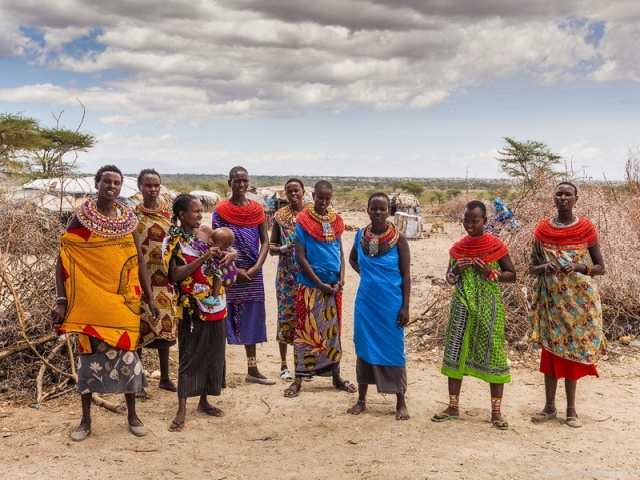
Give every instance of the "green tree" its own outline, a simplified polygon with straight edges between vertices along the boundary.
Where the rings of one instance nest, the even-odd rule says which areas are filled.
[[[398,188],[402,189],[412,194],[416,197],[423,193],[425,188],[421,183],[414,181],[406,181],[398,184]]]
[[[561,156],[553,153],[545,143],[528,140],[524,142],[520,142],[508,137],[503,137],[506,143],[502,150],[497,151],[502,156],[497,159],[500,165],[500,170],[510,177],[518,180],[526,187],[532,187],[539,181],[544,179],[555,178],[558,174],[553,167],[560,163]]]
[[[74,172],[76,170],[75,163],[75,158],[71,161],[63,159],[67,154],[81,152],[85,152],[95,145],[95,140],[94,135],[57,127],[52,129],[40,129],[41,144],[40,148],[33,152],[32,162],[35,172],[47,178],[57,177]]]
[[[95,145],[95,139],[93,135],[60,127],[60,116],[56,117],[56,126],[52,128],[42,128],[36,119],[13,114],[2,114],[0,118],[0,167],[3,173],[31,173],[50,178],[63,176],[75,170],[75,158],[70,161],[65,156],[71,153],[86,151]]]
[[[24,173],[27,169],[27,165],[25,162],[25,155],[36,150],[40,146],[39,127],[37,120],[13,114],[0,114],[0,173],[5,174],[15,174]]]

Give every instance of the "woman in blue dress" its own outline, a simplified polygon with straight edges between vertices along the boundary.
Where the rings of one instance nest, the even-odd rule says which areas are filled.
[[[356,369],[359,395],[357,403],[347,411],[357,416],[366,410],[366,397],[368,385],[375,384],[379,393],[397,395],[396,420],[408,420],[409,414],[405,400],[407,386],[404,329],[409,320],[409,303],[411,286],[410,269],[410,250],[405,236],[389,221],[390,201],[385,193],[374,193],[369,197],[367,210],[372,223],[357,233],[349,259],[350,264],[361,276],[355,302],[354,325],[354,340],[357,357]]]

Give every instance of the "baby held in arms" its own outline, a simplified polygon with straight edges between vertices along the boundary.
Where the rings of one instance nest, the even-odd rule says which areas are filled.
[[[235,235],[233,231],[226,227],[221,227],[216,229],[203,225],[198,228],[196,235],[200,240],[205,242],[210,246],[216,249],[216,253],[212,260],[211,268],[213,275],[213,284],[210,295],[203,299],[202,303],[209,306],[219,306],[221,302],[220,297],[224,291],[222,286],[227,287],[235,281],[237,271],[234,262],[224,266],[220,266],[220,260],[224,254],[229,250],[235,239]]]

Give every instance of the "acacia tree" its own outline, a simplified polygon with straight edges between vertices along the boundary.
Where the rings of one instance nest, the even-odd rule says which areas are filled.
[[[35,151],[40,145],[39,126],[37,121],[33,119],[14,114],[0,114],[0,173],[10,175],[24,173],[27,169],[25,154]]]
[[[554,168],[560,161],[562,157],[552,152],[546,143],[528,140],[523,142],[517,141],[509,137],[503,137],[506,143],[502,150],[498,151],[502,158],[497,158],[502,172],[515,179],[521,182],[526,189],[530,189],[541,180],[554,178],[560,174]]]
[[[41,176],[49,178],[61,177],[75,172],[76,168],[75,164],[78,152],[84,152],[95,145],[95,137],[91,134],[79,132],[82,121],[76,130],[67,129],[60,126],[61,113],[56,118],[55,114],[56,126],[52,128],[42,128],[37,120],[19,115],[11,114],[0,114],[0,163],[1,173],[10,174],[28,174]],[[71,160],[66,156],[71,153],[75,153],[76,157]]]

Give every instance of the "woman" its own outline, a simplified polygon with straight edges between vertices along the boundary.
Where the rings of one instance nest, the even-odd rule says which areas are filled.
[[[295,397],[300,393],[303,378],[319,375],[332,375],[334,387],[351,393],[356,392],[356,387],[340,377],[342,304],[342,290],[344,283],[344,257],[341,236],[344,231],[344,224],[341,217],[330,207],[333,191],[331,184],[324,179],[315,184],[313,195],[313,204],[306,207],[296,216],[295,247],[295,256],[300,269],[297,279],[298,285],[296,304],[296,328],[294,344],[294,352],[296,368],[294,381],[284,392],[285,397]]]
[[[444,356],[441,372],[448,377],[449,405],[445,410],[434,415],[432,421],[439,422],[459,418],[459,397],[464,374],[489,382],[491,397],[491,423],[497,430],[506,430],[509,426],[500,413],[504,384],[510,381],[509,369],[504,351],[504,330],[505,312],[498,283],[515,283],[516,274],[506,246],[502,241],[483,231],[487,221],[486,206],[481,202],[476,200],[468,203],[464,212],[463,225],[468,235],[456,242],[450,250],[450,263],[446,275],[447,282],[455,287],[451,302],[448,325],[446,331]]]
[[[374,193],[369,197],[367,210],[371,223],[356,234],[349,260],[350,264],[361,277],[354,308],[354,340],[357,357],[356,369],[359,395],[357,403],[347,411],[357,416],[366,410],[366,395],[369,384],[375,384],[379,393],[397,395],[396,420],[409,420],[409,414],[405,400],[407,386],[404,329],[409,320],[409,306],[411,286],[409,245],[404,234],[396,229],[395,225],[388,221],[390,206],[389,197],[383,193]]]
[[[576,216],[573,211],[578,198],[578,191],[574,183],[562,182],[556,187],[553,198],[557,211],[556,216],[542,221],[536,226],[529,273],[535,277],[531,305],[531,341],[542,346],[540,370],[544,375],[546,400],[545,408],[531,417],[532,422],[542,422],[556,417],[555,395],[558,379],[565,378],[565,387],[567,400],[566,421],[569,426],[576,428],[581,427],[582,423],[577,414],[575,404],[577,381],[586,375],[599,376],[595,365],[604,348],[605,340],[603,332],[601,302],[593,276],[605,274],[604,260],[599,246],[596,228],[588,219]]]
[[[82,417],[79,427],[71,434],[72,441],[82,441],[92,432],[90,410],[92,393],[124,393],[128,412],[129,431],[137,436],[146,436],[149,430],[136,415],[135,394],[148,385],[136,350],[140,327],[139,317],[142,291],[147,299],[151,316],[157,320],[159,312],[155,304],[136,227],[138,222],[134,212],[118,200],[123,178],[120,170],[111,164],[100,168],[95,175],[96,197],[85,202],[74,212],[61,239],[60,255],[56,267],[56,283],[57,297],[52,316],[59,334],[77,333],[79,342],[78,347],[77,390],[81,395]]]
[[[294,252],[296,216],[304,207],[304,186],[302,181],[292,178],[286,182],[284,188],[288,204],[277,211],[274,216],[274,222],[270,238],[269,251],[270,255],[278,255],[279,257],[275,283],[276,287],[277,307],[277,334],[276,339],[279,345],[281,364],[280,378],[287,383],[293,379],[287,364],[287,345],[293,345],[296,324],[295,305],[297,290],[297,276],[299,268],[295,260]]]
[[[212,223],[215,228],[228,227],[235,233],[233,248],[239,253],[236,265],[238,270],[236,283],[227,289],[228,314],[227,319],[227,340],[230,345],[245,345],[248,369],[245,382],[267,385],[274,385],[275,381],[264,376],[258,369],[256,355],[256,344],[267,342],[265,299],[262,268],[269,250],[268,223],[263,208],[259,203],[246,197],[246,193],[249,186],[249,174],[244,167],[235,167],[230,170],[228,183],[232,192],[231,197],[222,201],[214,211]]]
[[[169,349],[176,343],[177,333],[177,320],[172,300],[174,289],[167,276],[167,272],[162,260],[162,243],[171,225],[171,204],[160,197],[161,176],[153,169],[143,169],[138,176],[138,188],[142,195],[143,199],[142,203],[137,205],[134,210],[139,220],[138,232],[142,239],[141,246],[152,287],[154,300],[160,311],[160,316],[157,320],[151,315],[149,310],[143,306],[141,315],[140,336],[138,344],[138,354],[142,359],[142,347],[157,350],[160,364],[160,379],[158,387],[171,392],[177,392],[176,386],[169,376]],[[146,399],[147,395],[143,388],[139,396]]]
[[[222,411],[208,402],[207,395],[219,396],[225,386],[225,319],[227,311],[223,293],[221,293],[219,305],[209,306],[202,301],[209,296],[213,284],[213,257],[222,254],[196,236],[202,220],[203,206],[197,198],[188,194],[181,194],[174,200],[173,209],[172,226],[163,246],[164,259],[171,281],[176,285],[178,292],[178,314],[181,319],[178,326],[179,360],[178,383],[178,410],[169,428],[172,432],[182,431],[185,422],[187,398],[199,396],[198,411],[217,417],[222,416]],[[232,260],[232,254],[227,254],[221,261],[221,265],[229,264]]]

